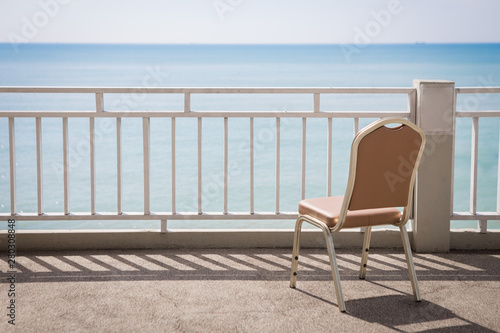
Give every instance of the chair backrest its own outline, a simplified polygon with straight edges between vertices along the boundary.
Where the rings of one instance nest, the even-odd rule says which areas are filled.
[[[346,210],[344,216],[341,212],[341,220],[344,220],[347,210],[356,210],[391,207],[404,207],[405,211],[404,218],[408,218],[408,209],[411,202],[416,173],[425,145],[425,135],[422,130],[408,120],[391,118],[385,118],[371,124],[360,131],[356,136],[352,144],[350,166],[348,183],[344,200],[343,210]],[[385,125],[397,125],[389,128]]]

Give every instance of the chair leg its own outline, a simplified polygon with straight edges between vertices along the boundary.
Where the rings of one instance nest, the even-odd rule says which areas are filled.
[[[404,226],[400,226],[400,229],[407,263],[411,282],[415,301],[421,301],[417,278],[413,262],[412,253],[408,236],[405,224]]]
[[[290,283],[290,287],[295,289],[296,285],[298,270],[298,264],[300,245],[301,228],[303,220],[300,216],[299,217],[296,222],[294,234],[293,250],[292,259],[291,270]]]
[[[346,311],[346,309],[340,282],[340,277],[338,269],[334,247],[332,234],[329,229],[324,228],[323,231],[325,236],[330,262],[332,273],[336,294],[338,305],[339,311],[344,312]]]
[[[361,279],[365,279],[366,275],[366,270],[369,251],[371,236],[371,227],[366,227],[365,230],[364,241],[363,243],[362,256],[360,268],[359,278]]]

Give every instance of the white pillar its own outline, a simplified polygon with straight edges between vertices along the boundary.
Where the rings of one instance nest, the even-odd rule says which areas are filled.
[[[414,80],[413,85],[417,90],[416,124],[425,132],[427,140],[422,160],[419,169],[415,187],[415,206],[414,213],[415,221],[413,225],[413,246],[416,251],[423,252],[447,252],[450,248],[450,218],[452,214],[452,200],[454,129],[455,105],[455,82],[446,81]]]

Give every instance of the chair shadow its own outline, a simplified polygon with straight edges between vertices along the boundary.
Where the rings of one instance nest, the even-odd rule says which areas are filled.
[[[308,296],[318,300],[326,303],[332,306],[337,307],[338,307],[338,304],[321,297],[306,291],[301,289],[301,288],[296,287],[295,290]]]
[[[370,323],[375,323],[399,332],[466,332],[489,332],[493,333],[494,331],[457,315],[448,309],[426,300],[418,302],[413,302],[413,295],[372,281],[366,281],[368,282],[387,289],[399,293],[399,295],[388,295],[350,300],[346,301],[347,312],[345,314]],[[297,291],[337,308],[338,304],[314,294],[296,287]]]
[[[485,327],[457,315],[448,309],[428,301],[414,302],[406,295],[388,295],[346,301],[346,306],[348,310],[346,314],[371,323],[376,323],[400,332],[492,332],[496,332]]]

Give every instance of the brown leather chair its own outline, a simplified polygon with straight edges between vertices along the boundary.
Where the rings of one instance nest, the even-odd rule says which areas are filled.
[[[356,136],[352,144],[347,188],[344,196],[317,198],[302,200],[299,204],[299,216],[296,223],[294,238],[290,287],[295,288],[296,284],[302,222],[307,222],[322,229],[326,241],[339,309],[342,313],[346,310],[340,283],[338,268],[336,261],[332,233],[345,228],[365,227],[365,233],[359,278],[365,279],[372,225],[394,225],[400,228],[415,301],[421,301],[406,226],[410,214],[413,190],[417,170],[425,145],[425,135],[421,129],[408,120],[387,118],[376,121],[363,129]]]

